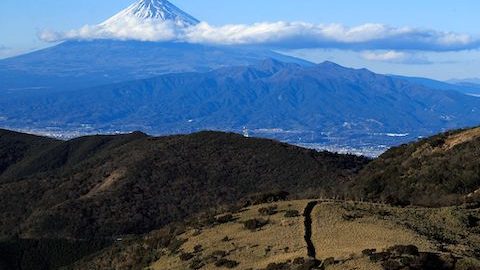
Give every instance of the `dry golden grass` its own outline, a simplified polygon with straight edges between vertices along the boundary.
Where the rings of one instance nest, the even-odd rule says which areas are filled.
[[[480,137],[480,128],[473,128],[475,129],[470,129],[456,134],[448,137],[445,143],[443,149],[447,150],[451,149],[457,145],[462,144],[466,142],[468,142]]]
[[[472,256],[471,251],[480,247],[480,234],[472,228],[467,228],[466,223],[467,216],[471,214],[478,215],[479,210],[471,210],[461,209],[457,207],[446,207],[442,208],[434,208],[436,209],[422,208],[396,209],[397,217],[403,220],[409,220],[409,223],[419,227],[427,228],[430,232],[435,231],[444,239],[446,239],[444,246],[447,250],[461,256],[465,255]]]
[[[288,260],[292,260],[298,257],[306,257],[307,253],[306,246],[304,239],[304,231],[303,216],[292,218],[284,218],[285,210],[298,210],[301,214],[308,201],[290,201],[276,203],[279,212],[273,216],[261,217],[258,211],[259,208],[269,206],[267,205],[260,205],[251,207],[244,211],[235,215],[237,220],[229,223],[216,226],[202,231],[197,235],[193,229],[186,232],[182,237],[188,241],[180,248],[185,252],[193,252],[195,246],[200,245],[203,247],[202,256],[205,257],[216,251],[226,251],[230,254],[225,258],[239,262],[241,264],[235,269],[247,269],[251,268],[255,269],[264,268],[269,264],[275,262],[284,262]],[[188,262],[183,262],[174,256],[160,258],[151,268],[158,270],[181,270],[188,269]],[[258,231],[253,232],[245,229],[243,223],[247,219],[260,218],[269,219],[269,224]],[[210,264],[201,269],[222,269]],[[221,241],[226,235],[232,241]]]
[[[421,158],[422,156],[426,156],[443,152],[450,150],[458,145],[469,142],[478,138],[480,138],[480,127],[478,128],[471,129],[454,134],[447,137],[442,145],[435,147],[431,146],[428,142],[418,147],[414,153],[412,153],[412,157],[417,158]]]
[[[117,169],[117,170],[111,173],[104,181],[100,183],[87,193],[84,197],[88,198],[93,196],[98,193],[105,191],[109,189],[119,180],[125,175],[126,171],[126,169]]]
[[[444,237],[451,237],[458,243],[447,247],[450,251],[461,256],[471,250],[475,243],[480,242],[480,236],[476,234],[469,235],[464,240],[461,236],[466,232],[465,226],[461,221],[460,210],[456,208],[399,208],[367,203],[341,202],[321,202],[313,209],[312,216],[313,241],[319,260],[333,257],[341,263],[326,268],[334,270],[346,269],[369,270],[381,269],[381,266],[372,262],[361,254],[364,249],[375,249],[379,251],[397,245],[416,245],[421,251],[434,252],[438,251],[435,244],[419,231],[414,231],[401,224],[408,224],[413,227],[420,226],[428,231],[445,228]],[[301,214],[309,201],[302,200],[275,203],[278,207],[278,213],[269,217],[263,217],[258,213],[259,208],[271,206],[272,204],[254,206],[235,214],[237,220],[201,230],[188,229],[181,237],[187,241],[180,247],[182,252],[192,253],[197,245],[202,245],[202,250],[198,255],[204,259],[217,250],[229,253],[226,258],[241,263],[234,269],[262,269],[271,263],[280,263],[307,256],[306,244],[304,240],[304,217],[284,218],[284,211],[289,209],[296,210]],[[189,262],[180,261],[179,254],[170,254],[161,258],[150,267],[156,270],[189,270]],[[253,218],[261,218],[270,219],[269,224],[254,233],[244,228],[243,222]],[[223,269],[217,267],[210,261],[202,269]],[[228,235],[229,241],[221,241]]]
[[[316,249],[318,259],[333,257],[339,259],[345,259],[359,254],[366,249],[373,249],[382,250],[389,247],[400,244],[412,244],[417,246],[422,250],[428,251],[433,249],[433,245],[425,238],[418,235],[411,231],[401,227],[392,222],[373,216],[363,213],[364,216],[350,221],[346,220],[342,217],[349,213],[339,203],[320,203],[314,210],[312,214],[313,222],[313,232],[312,239]]]

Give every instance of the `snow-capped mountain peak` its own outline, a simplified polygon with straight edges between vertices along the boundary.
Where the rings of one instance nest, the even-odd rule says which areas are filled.
[[[126,21],[130,21],[133,19],[139,21],[149,21],[172,22],[179,26],[189,26],[198,24],[199,20],[185,12],[166,0],[139,0],[101,24],[103,26],[115,25]]]

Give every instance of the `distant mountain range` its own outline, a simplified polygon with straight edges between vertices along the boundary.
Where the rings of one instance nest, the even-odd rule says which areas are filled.
[[[365,69],[351,69],[327,62],[318,65],[301,59],[281,54],[266,48],[243,46],[219,46],[172,42],[150,42],[129,40],[95,39],[91,40],[70,40],[46,49],[0,61],[0,126],[25,131],[63,137],[71,137],[86,134],[124,132],[140,130],[153,134],[187,133],[207,129],[240,132],[245,126],[252,135],[274,138],[311,147],[335,146],[329,150],[367,148],[362,153],[375,155],[389,147],[448,129],[475,125],[480,123],[476,114],[480,109],[480,86],[472,83],[447,83],[428,79],[376,74]],[[139,23],[172,22],[179,27],[197,24],[198,20],[164,0],[140,0],[98,26],[107,29],[132,20]]]
[[[3,118],[2,125],[20,129],[24,127],[37,128],[56,127],[60,129],[111,132],[117,131],[140,130],[154,134],[188,133],[206,129],[215,130],[241,131],[243,127],[248,127],[254,135],[278,138],[299,143],[331,142],[336,139],[342,143],[389,143],[388,141],[410,140],[446,129],[475,125],[480,123],[476,114],[480,109],[480,99],[454,91],[432,89],[405,79],[377,74],[365,69],[350,69],[328,62],[311,66],[305,66],[269,59],[252,66],[226,67],[207,72],[173,73],[152,78],[67,91],[7,91],[0,98],[0,114]]]
[[[448,81],[449,83],[464,84],[462,83],[469,84],[480,84],[480,78],[466,78],[464,79],[452,79]]]
[[[480,83],[476,83],[472,80],[468,80],[464,81],[460,80],[454,80],[446,82],[434,80],[426,78],[416,77],[412,77],[400,76],[392,75],[392,76],[406,80],[416,84],[422,85],[429,88],[440,90],[446,90],[457,91],[468,95],[475,96],[480,96]]]
[[[314,65],[307,61],[277,53],[267,49],[247,47],[227,46],[214,46],[169,42],[160,43],[154,42],[108,40],[95,40],[91,41],[68,41],[50,48],[8,59],[0,60],[0,91],[16,92],[21,91],[59,91],[63,92],[77,89],[138,79],[144,79],[168,73],[189,72],[203,72],[222,67],[254,64],[266,58],[272,58],[287,62],[299,63],[303,65]]]

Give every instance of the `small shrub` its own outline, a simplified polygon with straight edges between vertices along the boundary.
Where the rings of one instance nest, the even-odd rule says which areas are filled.
[[[227,236],[224,237],[224,239],[223,237],[221,241],[224,242],[228,242],[232,240]]]
[[[260,194],[254,195],[249,197],[245,203],[244,206],[256,205],[260,204],[276,202],[281,201],[285,201],[290,193],[283,191],[279,191],[281,192],[276,192]]]
[[[399,257],[398,260],[402,266],[408,266],[418,264],[415,256],[402,256],[404,257]]]
[[[322,267],[327,267],[335,264],[335,259],[332,257],[328,257],[330,258],[327,258],[324,260],[322,265],[324,266]]]
[[[467,218],[466,222],[467,228],[473,228],[479,226],[480,220],[480,218],[472,215],[468,215]]]
[[[288,218],[299,217],[300,215],[299,211],[295,210],[287,210],[285,213],[284,217]]]
[[[194,257],[195,256],[191,253],[183,253],[179,256],[180,260],[184,261],[188,261]]]
[[[227,214],[220,216],[216,218],[216,222],[222,224],[224,224],[230,222],[234,220],[234,216],[231,214]]]
[[[208,216],[206,217],[205,217],[200,220],[199,219],[198,225],[204,227],[211,227],[217,224],[218,223],[216,218],[213,216]]]
[[[391,216],[391,212],[387,210],[379,210],[377,213],[378,215],[382,217]]]
[[[385,198],[384,203],[385,201],[385,205],[386,204],[394,206],[403,207],[409,206],[412,203],[408,200],[399,198],[397,196],[389,195]]]
[[[289,270],[290,268],[290,266],[286,263],[271,263],[264,269],[267,270]]]
[[[319,266],[321,265],[321,261],[313,259],[306,259],[308,260],[304,260],[304,262],[297,267],[296,270],[308,270],[315,269]]]
[[[203,248],[202,245],[196,245],[194,248],[194,253],[198,253],[202,252]]]
[[[392,253],[398,255],[407,255],[418,256],[419,254],[419,252],[418,247],[417,247],[413,245],[396,245],[387,249],[387,252]]]
[[[279,207],[275,206],[271,206],[269,207],[263,207],[258,210],[259,213],[263,216],[269,216],[273,215],[277,213],[277,208]]]
[[[445,138],[442,136],[436,136],[432,138],[431,139],[429,143],[429,145],[433,148],[439,147],[444,145],[445,143]]]
[[[455,258],[455,256],[451,254],[441,254],[439,257],[440,261],[442,261],[443,267],[447,269],[454,269],[455,265],[457,262],[457,258]]]
[[[363,218],[363,215],[361,213],[355,212],[350,212],[352,213],[347,213],[342,215],[343,220],[349,221],[353,221],[360,218]]]
[[[182,240],[175,237],[175,238],[172,239],[167,248],[169,249],[171,253],[178,253],[178,251],[180,248],[185,242],[185,240]]]
[[[391,259],[393,260],[388,260],[382,263],[382,268],[383,266],[384,270],[398,270],[402,269],[403,266],[399,261],[395,260]]]
[[[297,257],[299,258],[295,258],[293,261],[293,264],[300,265],[305,263],[305,258],[301,257]]]
[[[387,260],[390,256],[391,254],[388,252],[378,252],[380,253],[375,253],[370,255],[369,257],[371,261],[375,262],[379,262]]]
[[[221,258],[225,258],[223,257],[227,256],[227,252],[222,250],[219,250],[212,252],[213,253],[209,256],[220,259]]]
[[[362,251],[362,254],[365,256],[369,256],[373,255],[376,251],[376,249],[366,249]]]
[[[235,268],[239,265],[239,263],[235,261],[227,259],[221,258],[223,259],[219,259],[216,263],[215,261],[215,266],[218,267]]]
[[[430,253],[420,253],[415,264],[423,266],[422,267],[422,269],[429,269],[442,270],[453,269],[453,265],[448,266],[449,263],[443,260],[438,254]]]
[[[268,222],[267,220],[259,219],[251,219],[246,221],[245,220],[244,227],[249,230],[254,231],[260,228],[261,228],[267,224],[268,224]]]
[[[195,270],[200,269],[205,266],[205,264],[201,259],[197,258],[196,258],[194,259],[193,259],[189,266],[191,270],[192,269]]]
[[[427,252],[418,252],[418,248],[412,245],[397,245],[392,247],[388,248],[386,252],[371,253],[372,250],[365,250],[363,253],[368,255],[371,261],[382,264],[384,270],[428,269],[435,270],[448,270],[459,269],[456,267],[457,259],[451,254],[439,254]]]

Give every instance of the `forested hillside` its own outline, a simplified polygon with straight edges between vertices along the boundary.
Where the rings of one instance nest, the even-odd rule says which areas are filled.
[[[3,172],[0,176],[0,233],[5,236],[18,235],[24,237],[87,238],[110,237],[117,235],[144,233],[175,221],[180,221],[208,210],[213,211],[244,204],[250,196],[263,193],[282,192],[290,193],[292,197],[306,197],[329,192],[344,185],[361,168],[370,160],[350,155],[341,155],[305,149],[269,140],[246,138],[239,135],[214,132],[203,132],[190,135],[153,138],[141,133],[134,133],[125,135],[84,137],[65,142],[2,131],[0,137],[2,145],[26,150],[12,151],[20,156],[3,158]]]
[[[352,183],[352,189],[356,191],[358,198],[383,201],[402,204],[411,204],[432,206],[457,204],[467,201],[474,201],[480,194],[480,128],[451,131],[409,144],[394,148],[390,150],[372,162],[364,169],[360,173],[356,181]]]

